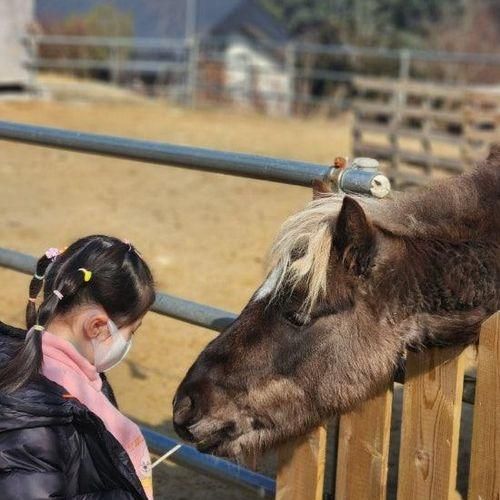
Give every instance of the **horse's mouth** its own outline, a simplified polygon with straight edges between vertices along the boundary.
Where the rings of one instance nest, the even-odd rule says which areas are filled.
[[[247,455],[266,451],[266,444],[273,442],[276,428],[262,418],[252,417],[242,418],[242,419],[222,421],[215,418],[204,418],[188,427],[179,426],[174,423],[174,428],[181,438],[195,446],[200,452],[226,458],[235,459],[239,461]]]
[[[190,441],[196,446],[197,450],[203,453],[210,454],[239,461],[243,460],[246,455],[254,453],[258,449],[259,436],[263,429],[259,426],[253,426],[243,430],[238,428],[233,421],[222,425],[215,429],[213,427],[210,431],[201,433],[200,429],[194,428],[190,429]]]
[[[234,458],[236,454],[231,451],[233,448],[232,444],[239,439],[242,433],[236,431],[236,427],[233,421],[211,429],[207,432],[202,432],[194,426],[190,429],[188,434],[184,434],[183,438],[191,442],[196,446],[197,450],[203,453],[216,455],[221,457]]]

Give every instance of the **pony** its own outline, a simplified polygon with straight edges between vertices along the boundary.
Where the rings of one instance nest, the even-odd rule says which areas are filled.
[[[473,171],[431,185],[421,192],[397,193],[383,200],[330,193],[323,185],[317,185],[313,201],[302,211],[290,217],[283,225],[270,252],[269,273],[236,320],[202,351],[179,386],[173,401],[173,427],[181,437],[195,444],[200,451],[238,459],[261,453],[291,438],[302,435],[329,418],[352,410],[387,387],[408,350],[430,346],[465,345],[475,343],[482,322],[500,307],[500,149],[500,145],[492,147],[488,158]]]

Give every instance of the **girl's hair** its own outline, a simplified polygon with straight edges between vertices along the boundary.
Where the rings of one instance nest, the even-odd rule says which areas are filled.
[[[49,252],[41,257],[38,261],[35,274],[29,286],[29,299],[26,310],[26,325],[28,330],[25,341],[18,349],[13,358],[0,368],[0,391],[11,392],[21,387],[39,374],[43,358],[40,326],[45,326],[57,315],[66,313],[78,306],[96,304],[102,306],[111,319],[120,327],[131,324],[140,318],[151,306],[155,299],[154,281],[150,269],[131,244],[110,236],[94,235],[79,239],[55,257]],[[35,300],[43,286],[43,300],[37,311]],[[83,269],[92,272],[90,280],[84,281],[87,277]]]

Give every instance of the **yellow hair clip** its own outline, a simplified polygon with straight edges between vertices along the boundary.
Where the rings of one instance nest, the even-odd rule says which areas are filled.
[[[89,282],[92,276],[92,272],[84,268],[79,268],[78,270],[82,272],[83,272],[84,278],[84,282]]]

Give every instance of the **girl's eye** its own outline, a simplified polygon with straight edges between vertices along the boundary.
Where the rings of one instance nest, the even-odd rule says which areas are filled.
[[[310,321],[310,317],[308,315],[294,311],[289,311],[284,314],[286,321],[297,327],[301,327],[306,325]]]

